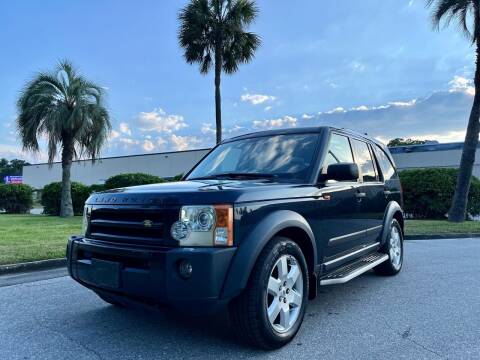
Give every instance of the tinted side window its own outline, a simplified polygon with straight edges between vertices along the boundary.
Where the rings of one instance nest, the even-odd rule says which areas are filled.
[[[390,160],[383,150],[382,150],[376,146],[375,145],[374,149],[378,162],[382,172],[384,181],[387,181],[393,178],[395,174],[395,169],[392,164]]]
[[[353,163],[353,157],[352,152],[349,141],[347,137],[335,134],[332,134],[331,136],[327,154],[324,161],[323,170],[325,173],[329,165],[339,163]]]
[[[374,165],[368,145],[364,142],[352,139],[352,144],[354,149],[355,157],[355,161],[357,164],[361,173],[364,182],[368,182],[377,181],[377,178]]]

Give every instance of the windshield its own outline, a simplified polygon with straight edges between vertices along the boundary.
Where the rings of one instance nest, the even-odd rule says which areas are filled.
[[[187,180],[200,179],[231,178],[254,179],[258,178],[301,181],[305,181],[310,171],[318,138],[317,134],[289,134],[242,139],[222,144],[217,147],[205,158],[197,166],[188,177]]]

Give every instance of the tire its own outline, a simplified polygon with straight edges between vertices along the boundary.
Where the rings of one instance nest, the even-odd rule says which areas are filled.
[[[402,229],[400,225],[396,219],[393,219],[390,224],[388,230],[388,234],[386,243],[381,251],[389,255],[389,259],[376,267],[374,269],[377,274],[387,276],[392,276],[398,274],[402,268],[403,264],[404,253],[403,240],[403,234]]]
[[[308,298],[309,283],[307,265],[303,254],[299,246],[288,238],[280,237],[274,237],[261,252],[252,271],[246,288],[241,295],[232,301],[229,306],[232,323],[239,337],[253,345],[266,349],[277,349],[288,343],[294,338],[302,323],[305,314]]]
[[[96,294],[104,301],[114,306],[119,307],[125,307],[125,305],[119,301],[117,301],[114,297],[107,295],[109,294],[102,293],[95,291]]]

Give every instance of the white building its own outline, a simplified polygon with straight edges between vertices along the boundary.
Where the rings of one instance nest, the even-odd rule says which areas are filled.
[[[196,150],[138,155],[118,157],[102,158],[93,163],[88,160],[74,162],[71,171],[72,181],[77,181],[87,185],[102,184],[111,176],[123,173],[141,172],[168,178],[187,172],[207,153],[209,149]],[[435,167],[455,168],[459,166],[462,151],[463,143],[449,143],[447,144],[434,144],[396,147],[390,149],[399,170],[416,168]],[[37,164],[23,167],[23,182],[37,189],[41,189],[47,184],[61,180],[61,163],[54,163],[51,168],[46,164]],[[477,150],[474,175],[480,178],[480,146]]]
[[[102,158],[97,160],[93,163],[89,160],[74,161],[71,170],[71,180],[79,182],[86,185],[99,184],[103,184],[109,177],[124,173],[135,173],[140,172],[159,176],[163,178],[170,178],[186,172],[196,164],[210,149],[160,153],[128,156]],[[23,183],[27,184],[36,189],[40,189],[49,183],[61,181],[62,171],[61,162],[56,162],[50,168],[47,163],[30,165],[23,167]]]
[[[460,163],[463,147],[463,143],[444,143],[440,144],[433,144],[405,146],[390,148],[390,151],[395,161],[399,170],[431,167],[450,168],[458,168]],[[480,145],[476,152],[476,158],[473,170],[473,175],[480,178]]]

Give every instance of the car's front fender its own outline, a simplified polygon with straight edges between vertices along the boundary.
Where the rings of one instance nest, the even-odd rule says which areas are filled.
[[[239,294],[246,286],[251,272],[259,255],[267,243],[278,233],[288,228],[297,228],[302,230],[306,234],[310,241],[312,254],[313,266],[317,263],[317,249],[313,232],[310,226],[304,217],[294,211],[286,210],[279,210],[270,214],[258,223],[245,239],[242,240],[234,257],[228,272],[222,293],[222,298],[231,298]]]

